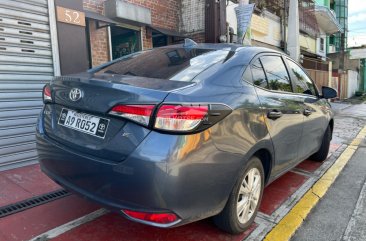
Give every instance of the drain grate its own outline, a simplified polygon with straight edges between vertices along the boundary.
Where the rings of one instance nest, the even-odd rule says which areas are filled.
[[[38,196],[34,197],[15,203],[6,206],[0,207],[0,218],[16,213],[44,204],[64,197],[65,197],[72,194],[71,193],[64,189],[60,189],[55,191]]]

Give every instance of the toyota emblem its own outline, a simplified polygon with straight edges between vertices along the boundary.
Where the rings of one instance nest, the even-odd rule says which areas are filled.
[[[106,124],[100,124],[99,126],[99,130],[102,131],[104,131],[106,126],[104,125]]]
[[[82,97],[82,92],[81,90],[77,88],[72,88],[70,92],[69,95],[70,100],[75,101],[77,101],[81,99]]]

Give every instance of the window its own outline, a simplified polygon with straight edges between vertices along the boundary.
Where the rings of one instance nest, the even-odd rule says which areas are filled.
[[[335,43],[335,36],[333,35],[334,36],[330,36],[329,40],[329,44],[332,45],[336,44]]]
[[[162,47],[168,45],[168,36],[156,31],[152,31],[152,36],[153,48],[160,47]]]
[[[267,85],[266,77],[264,71],[264,70],[261,63],[259,59],[257,59],[251,66],[252,73],[252,77],[253,83],[254,85],[259,86],[264,88],[268,88],[268,83]]]
[[[320,52],[324,52],[324,48],[325,42],[324,38],[320,38],[320,49],[319,47],[320,51]]]
[[[124,28],[117,26],[111,26],[110,28],[111,34],[112,54],[112,58],[115,59],[137,52],[141,50],[141,35],[140,31]]]
[[[316,95],[316,92],[315,87],[312,81],[302,69],[302,68],[292,61],[288,59],[288,63],[290,71],[293,75],[294,85],[295,83],[296,88],[294,92],[299,93],[311,95]]]
[[[243,80],[244,80],[251,83],[253,82],[253,79],[251,69],[250,67],[247,67],[243,75]]]
[[[218,63],[222,63],[230,57],[230,51],[223,50],[201,49],[169,48],[159,48],[151,50],[137,53],[133,55],[129,55],[106,67],[100,70],[97,74],[101,74],[105,73],[108,74],[129,75],[141,77],[173,80],[178,81],[192,81],[194,78],[205,70]]]
[[[289,78],[288,73],[281,57],[279,56],[264,56],[260,58],[266,73],[269,89],[273,90],[280,91],[292,92],[292,87]]]

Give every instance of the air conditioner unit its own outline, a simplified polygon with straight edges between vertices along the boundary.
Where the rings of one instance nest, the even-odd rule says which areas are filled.
[[[335,53],[336,51],[335,45],[329,45],[329,53]]]

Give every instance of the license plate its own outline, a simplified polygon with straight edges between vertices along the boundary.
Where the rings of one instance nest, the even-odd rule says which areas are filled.
[[[59,117],[58,124],[78,131],[95,136],[100,138],[104,138],[108,128],[109,120],[102,118],[86,114],[63,108]]]

